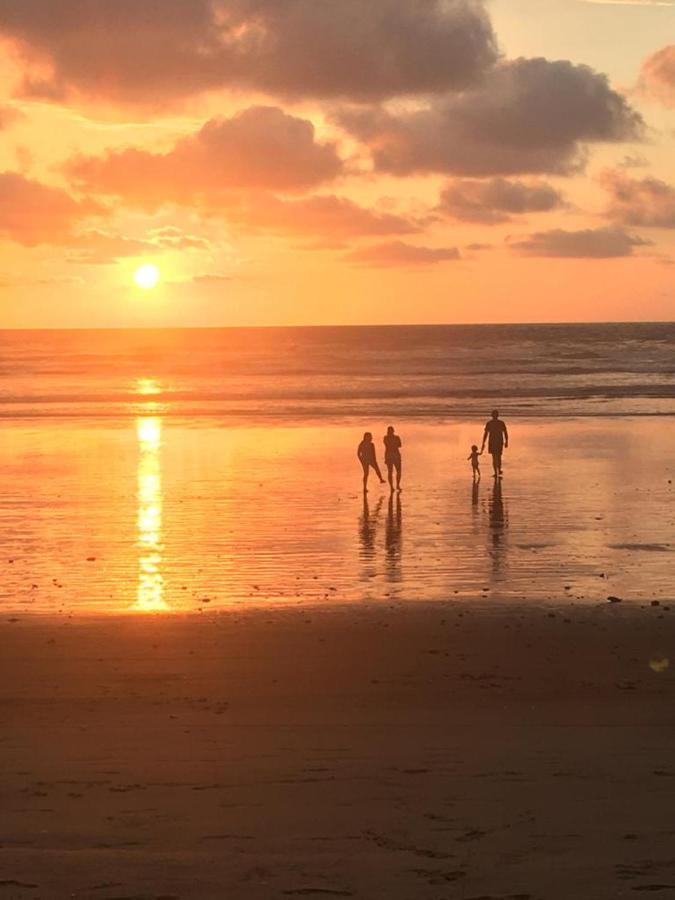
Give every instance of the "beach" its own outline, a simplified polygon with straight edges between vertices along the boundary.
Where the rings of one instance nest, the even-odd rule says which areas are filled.
[[[667,897],[675,888],[672,814],[675,730],[672,699],[674,615],[667,605],[574,604],[562,598],[555,607],[460,602],[266,609],[185,616],[30,618],[3,621],[0,690],[3,720],[3,815],[0,896],[10,898],[268,898],[276,897],[451,898],[618,898],[651,891]]]
[[[0,899],[192,900],[343,896],[377,900],[612,900],[642,892],[675,893],[672,846],[673,754],[673,497],[671,345],[655,326],[518,326],[480,329],[357,329],[0,335],[10,362],[0,384],[0,629],[1,791]],[[381,464],[383,434],[390,423],[402,438],[403,491],[393,495],[372,476],[364,496],[356,448],[365,431],[372,431]],[[494,480],[486,453],[476,482],[467,457],[496,401],[510,432],[502,479]],[[475,357],[484,343],[500,352]]]

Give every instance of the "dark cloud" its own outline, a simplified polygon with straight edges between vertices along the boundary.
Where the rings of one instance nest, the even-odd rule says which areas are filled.
[[[413,245],[400,241],[393,241],[356,249],[344,254],[343,259],[353,264],[377,267],[402,267],[430,265],[448,261],[455,261],[461,258],[457,248],[435,248]]]
[[[547,183],[538,181],[530,183],[499,178],[494,178],[489,180],[459,179],[449,184],[443,189],[437,210],[443,214],[459,220],[491,225],[510,221],[514,215],[535,212],[549,211],[561,206],[563,201],[560,193]]]
[[[400,175],[431,172],[482,176],[527,173],[551,173],[568,174],[580,168],[584,160],[584,144],[595,142],[614,142],[637,139],[642,134],[643,120],[609,84],[606,77],[585,66],[538,58],[517,60],[498,65],[488,74],[480,85],[466,91],[434,100],[423,109],[395,114],[380,108],[355,108],[338,111],[335,120],[368,146],[376,170]]]
[[[58,101],[76,96],[144,104],[164,104],[207,90],[230,87],[260,90],[270,94],[297,97],[327,97],[376,100],[399,95],[440,92],[469,84],[496,60],[497,52],[492,26],[480,0],[191,0],[15,0],[0,0],[0,34],[13,41],[30,67],[23,92]]]
[[[101,157],[76,157],[66,164],[65,171],[78,185],[99,193],[121,197],[127,204],[153,210],[171,202],[205,208],[217,208],[225,203],[229,194],[249,190],[303,191],[335,178],[342,171],[342,163],[332,143],[317,143],[312,122],[286,114],[276,107],[251,107],[227,119],[212,119],[196,134],[182,139],[167,153],[154,153],[134,148],[112,151]]]
[[[607,212],[608,216],[626,225],[667,228],[675,228],[675,186],[650,176],[640,179],[631,178],[622,172],[607,170],[599,178],[611,197]]]
[[[601,228],[572,231],[557,229],[534,233],[522,240],[510,240],[510,246],[523,255],[529,256],[546,257],[602,259],[632,256],[635,247],[648,246],[650,242],[630,234],[618,227]]]
[[[671,108],[675,108],[675,43],[665,47],[648,57],[643,64],[639,80],[639,88],[643,94]]]
[[[34,246],[45,243],[66,244],[71,240],[73,231],[85,218],[102,213],[101,208],[89,200],[77,201],[63,190],[45,185],[16,173],[0,173],[0,235],[25,246]]]

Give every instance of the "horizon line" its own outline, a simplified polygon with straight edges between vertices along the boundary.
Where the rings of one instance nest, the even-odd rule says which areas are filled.
[[[64,332],[111,331],[115,332],[130,331],[206,331],[229,330],[282,330],[297,329],[316,330],[320,329],[401,328],[434,328],[445,327],[468,328],[491,327],[525,327],[538,326],[545,327],[619,325],[675,325],[675,320],[641,319],[630,320],[564,321],[476,322],[397,323],[285,324],[263,325],[155,325],[71,326],[67,327],[57,326],[27,327],[0,326],[0,333],[39,332]]]

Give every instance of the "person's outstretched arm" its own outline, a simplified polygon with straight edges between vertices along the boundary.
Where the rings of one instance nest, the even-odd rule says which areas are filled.
[[[484,430],[481,449],[481,453],[483,452],[487,438],[488,434],[488,429],[487,425],[486,425]]]
[[[505,446],[507,449],[509,442],[508,433],[506,424],[504,422],[503,425],[503,430],[505,442]]]

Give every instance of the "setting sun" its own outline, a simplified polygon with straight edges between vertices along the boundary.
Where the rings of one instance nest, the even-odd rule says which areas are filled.
[[[160,276],[160,272],[157,266],[153,264],[144,264],[135,271],[134,276],[134,281],[139,288],[146,289],[154,288],[158,284]]]

